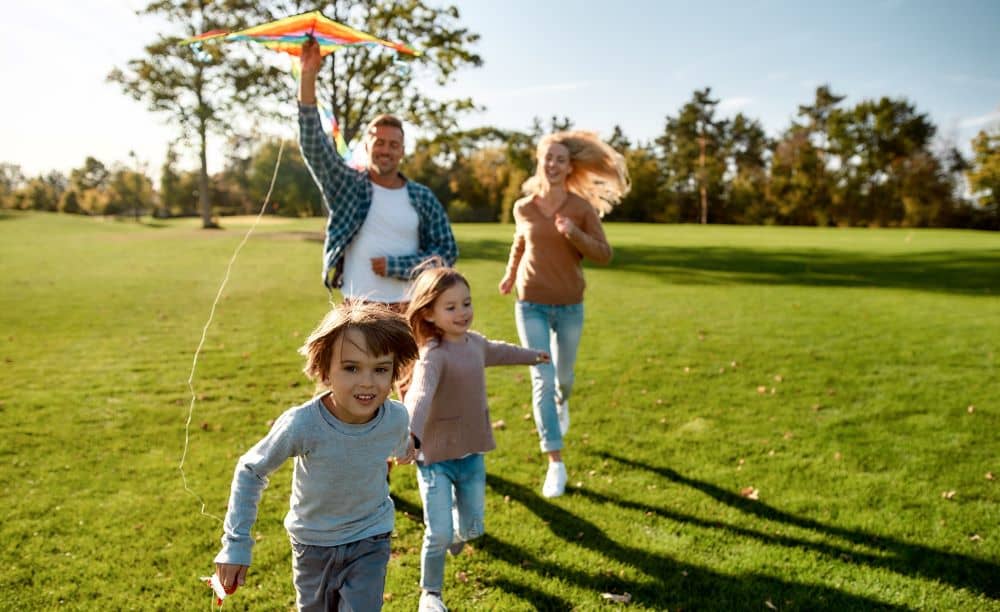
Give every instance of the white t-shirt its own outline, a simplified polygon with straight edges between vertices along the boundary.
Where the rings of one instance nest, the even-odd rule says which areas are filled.
[[[415,254],[418,250],[419,244],[418,226],[420,221],[417,212],[410,203],[407,188],[389,189],[373,184],[373,197],[371,207],[359,231],[345,251],[342,293],[347,298],[356,298],[385,303],[399,302],[406,300],[409,281],[376,275],[372,270],[370,261],[373,257]]]

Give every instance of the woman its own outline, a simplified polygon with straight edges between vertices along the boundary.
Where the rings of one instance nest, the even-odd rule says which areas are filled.
[[[562,458],[563,438],[569,426],[569,399],[572,389],[577,350],[582,334],[584,281],[582,265],[583,257],[601,265],[610,262],[612,250],[605,237],[599,218],[628,192],[630,185],[624,158],[591,132],[570,131],[546,135],[538,143],[536,172],[523,185],[524,196],[514,206],[516,230],[505,275],[499,284],[500,293],[507,294],[516,286],[518,299],[515,310],[518,332],[523,346],[550,353],[553,362],[537,364],[531,368],[533,391],[533,411],[542,451],[548,455],[549,463],[542,492],[545,497],[556,497],[564,493],[567,476]]]

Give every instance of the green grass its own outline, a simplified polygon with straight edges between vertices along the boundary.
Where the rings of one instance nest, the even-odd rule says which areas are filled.
[[[587,318],[566,453],[571,485],[566,496],[548,501],[538,494],[545,469],[530,418],[530,391],[526,368],[490,369],[491,415],[506,422],[488,459],[487,536],[446,567],[445,599],[453,610],[612,609],[601,593],[631,593],[634,610],[1000,609],[1000,485],[985,474],[1000,475],[1000,235],[962,231],[609,225],[606,229],[617,253],[611,267],[588,269]],[[248,226],[232,220],[225,231],[201,231],[193,220],[147,225],[50,215],[11,215],[0,219],[0,497],[5,511],[0,527],[0,610],[188,610],[209,608],[209,592],[196,578],[211,571],[221,528],[183,488],[179,472],[192,356],[228,261]],[[259,228],[238,258],[199,362],[190,448],[185,472],[211,514],[223,515],[235,459],[267,431],[269,419],[312,394],[295,351],[329,304],[320,282],[321,220],[273,221]],[[262,502],[249,585],[226,603],[226,610],[289,610],[293,605],[288,543],[281,523],[289,494],[290,468],[277,472]],[[460,268],[471,280],[480,332],[516,342],[512,299],[496,294],[512,227],[459,224]],[[398,524],[386,591],[388,611],[416,609],[422,524],[413,467],[400,467],[392,474]],[[749,486],[760,492],[756,501],[740,494]]]

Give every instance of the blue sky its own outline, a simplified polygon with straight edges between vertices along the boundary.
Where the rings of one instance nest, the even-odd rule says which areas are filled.
[[[443,94],[471,97],[488,110],[464,120],[464,126],[488,125],[526,130],[533,117],[568,116],[577,126],[608,134],[616,123],[634,140],[652,140],[697,88],[711,86],[723,117],[740,112],[760,120],[769,134],[778,135],[793,119],[799,104],[810,103],[817,85],[828,83],[850,103],[885,95],[906,98],[938,126],[940,136],[967,148],[969,139],[981,129],[1000,127],[1000,2],[963,0],[949,2],[882,0],[826,3],[767,0],[720,2],[549,0],[458,0],[463,25],[483,36],[476,48],[485,66],[459,72]],[[160,26],[154,19],[133,14],[146,3],[133,0],[50,0],[45,3],[13,3],[0,26],[0,59],[7,92],[0,100],[0,161],[18,163],[29,176],[52,169],[68,171],[90,154],[107,163],[127,161],[131,150],[157,174],[172,129],[103,79],[110,70],[139,55]],[[292,123],[276,128],[287,137],[294,133]],[[219,165],[218,145],[210,153],[210,165]]]

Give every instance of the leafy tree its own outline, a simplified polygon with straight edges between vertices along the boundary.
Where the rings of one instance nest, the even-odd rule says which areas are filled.
[[[758,223],[768,216],[766,195],[768,183],[768,156],[771,145],[760,122],[739,113],[726,126],[724,147],[726,157],[727,171],[726,197],[723,202],[726,210],[719,217],[726,222]]]
[[[25,184],[14,194],[15,202],[15,208],[26,210],[49,211],[56,211],[63,194],[67,188],[68,181],[64,175],[57,171],[53,171],[45,175],[41,175],[30,180]]]
[[[447,132],[456,129],[458,114],[476,108],[471,99],[438,100],[427,95],[417,87],[420,80],[432,77],[439,85],[447,84],[456,70],[468,66],[479,67],[483,60],[468,47],[480,39],[478,35],[459,25],[460,13],[456,6],[440,6],[419,0],[338,0],[308,6],[308,10],[319,8],[327,17],[383,39],[401,42],[423,53],[417,57],[378,51],[365,47],[344,48],[328,56],[330,82],[319,82],[318,96],[335,114],[347,142],[351,142],[367,122],[380,113],[392,112],[428,131]],[[293,1],[266,2],[268,18],[276,19],[307,10],[303,2]]]
[[[228,49],[224,58],[220,47],[208,45],[200,52],[178,44],[179,40],[213,29],[237,29],[258,18],[259,11],[255,3],[244,0],[153,0],[139,14],[156,15],[174,25],[180,34],[163,34],[145,48],[146,56],[129,61],[125,70],[116,68],[108,76],[108,80],[119,84],[125,93],[146,104],[150,111],[166,114],[180,131],[179,135],[184,142],[196,141],[200,163],[198,187],[199,203],[203,227],[214,227],[206,155],[208,135],[229,133],[237,108],[247,108],[281,84],[277,69],[257,59],[250,51],[241,53]]]
[[[715,119],[715,111],[719,100],[711,98],[711,87],[693,92],[692,99],[682,107],[677,117],[667,117],[664,133],[655,141],[661,149],[668,188],[674,195],[683,209],[697,202],[697,220],[702,223],[708,223],[710,199],[717,201],[723,192],[723,178],[726,168],[723,150],[725,139],[726,121]]]
[[[107,183],[108,200],[103,213],[116,215],[133,214],[137,220],[143,212],[152,210],[154,203],[153,185],[144,172],[122,166],[113,171]]]
[[[902,223],[905,213],[899,189],[907,159],[917,155],[928,153],[931,140],[936,130],[925,114],[918,114],[913,106],[904,100],[896,100],[885,97],[878,100],[864,100],[850,110],[835,109],[829,116],[829,131],[832,151],[838,155],[841,165],[838,199],[835,203],[835,214],[839,223],[857,224],[893,225]]]
[[[811,138],[809,129],[794,123],[774,145],[771,163],[768,190],[768,200],[773,217],[762,211],[757,221],[773,220],[779,223],[799,225],[829,225],[831,200],[828,191],[824,186],[824,162],[821,152]]]
[[[665,221],[664,214],[665,209],[661,184],[660,164],[652,145],[628,146],[619,151],[624,155],[631,180],[631,189],[622,200],[608,215],[608,220],[617,220],[643,222]],[[628,142],[622,138],[619,143]],[[611,140],[615,141],[614,133]]]
[[[168,146],[160,174],[158,215],[167,216],[180,212],[184,208],[183,199],[192,197],[191,193],[185,194],[181,189],[181,177],[177,169],[178,155],[175,143],[171,142]]]
[[[16,208],[16,201],[15,194],[22,188],[26,181],[26,179],[19,165],[6,162],[0,163],[0,208]]]
[[[71,188],[64,192],[59,202],[58,207],[59,212],[70,214],[79,214],[84,211],[81,206],[77,192],[75,189]]]
[[[247,177],[247,195],[255,211],[262,207],[273,177],[276,181],[270,198],[269,211],[286,216],[309,216],[320,215],[325,212],[322,202],[316,195],[315,184],[295,141],[286,141],[283,148],[280,167],[275,178],[274,171],[281,142],[273,140],[262,143],[255,152],[250,162]]]
[[[1000,225],[1000,130],[989,133],[981,131],[972,142],[974,156],[971,168],[967,173],[970,188],[982,210],[983,216],[989,220],[988,226],[996,228]]]

